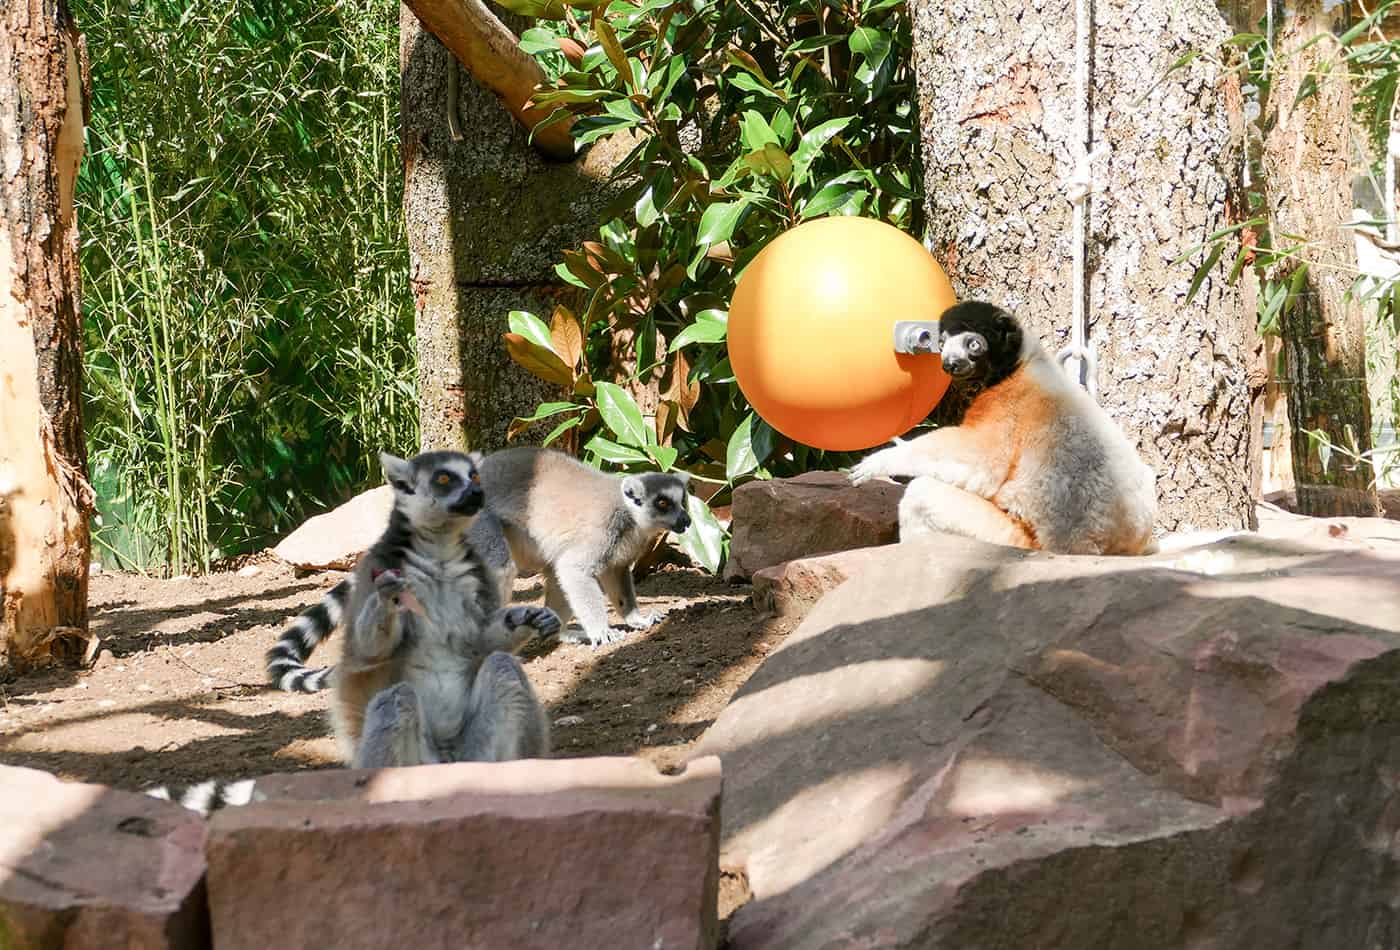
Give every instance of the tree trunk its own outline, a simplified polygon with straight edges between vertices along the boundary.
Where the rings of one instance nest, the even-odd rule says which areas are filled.
[[[1328,38],[1332,18],[1323,12],[1323,0],[1302,0],[1274,39],[1274,74],[1268,107],[1274,120],[1264,145],[1265,182],[1276,245],[1291,243],[1285,234],[1305,236],[1312,240],[1304,254],[1308,262],[1303,288],[1279,322],[1287,371],[1286,392],[1291,431],[1292,464],[1299,512],[1316,515],[1380,515],[1380,505],[1370,466],[1334,454],[1327,465],[1305,430],[1322,429],[1333,442],[1350,448],[1349,426],[1361,451],[1371,449],[1371,412],[1366,379],[1365,324],[1362,306],[1345,298],[1357,265],[1351,233],[1341,227],[1349,220],[1352,201],[1350,133],[1353,96],[1344,63],[1336,61],[1328,72],[1320,72],[1320,65],[1337,59],[1336,47]],[[1305,82],[1316,82],[1316,91],[1296,102]]]
[[[92,509],[82,425],[78,237],[74,217],[74,191],[83,142],[86,54],[82,39],[61,0],[9,0],[0,21],[0,195],[0,393],[0,583],[0,669],[27,664],[46,657],[72,658],[86,639],[86,608],[89,556],[88,516]]]
[[[571,289],[552,270],[562,251],[595,236],[601,208],[631,182],[608,182],[609,173],[629,148],[623,136],[596,144],[572,164],[548,163],[526,141],[527,133],[514,121],[497,96],[476,82],[406,7],[401,7],[402,145],[405,174],[405,215],[415,298],[423,448],[502,448],[512,418],[531,413],[540,402],[563,398],[557,387],[535,378],[511,361],[500,335],[508,331],[507,314],[515,308],[534,312],[547,322],[557,301],[576,305]],[[517,442],[540,441],[552,425],[547,422],[525,431]],[[522,18],[505,16],[506,24],[519,31]],[[464,133],[459,141],[453,136],[449,116]]]
[[[1100,0],[1093,5],[1091,141],[1108,151],[1092,166],[1096,186],[1087,210],[1088,340],[1097,352],[1099,399],[1157,473],[1161,530],[1236,528],[1252,523],[1249,367],[1254,321],[1241,310],[1239,289],[1226,282],[1226,261],[1211,271],[1189,306],[1186,302],[1194,263],[1172,266],[1173,259],[1240,214],[1234,186],[1241,162],[1242,102],[1236,77],[1200,59],[1167,76],[1171,63],[1191,50],[1211,48],[1232,34],[1215,3],[1204,0]],[[945,266],[961,298],[992,299],[1028,321],[1052,351],[1067,343],[1072,309],[1072,210],[1063,190],[1075,167],[1075,9],[1070,0],[992,5],[979,0],[912,0],[929,226],[936,256]]]

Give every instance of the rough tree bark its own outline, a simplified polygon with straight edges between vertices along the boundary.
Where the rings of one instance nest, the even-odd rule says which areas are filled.
[[[557,301],[571,299],[573,291],[552,270],[562,251],[595,234],[600,209],[629,182],[607,183],[608,174],[628,150],[625,142],[600,142],[571,164],[548,163],[526,142],[526,133],[491,92],[473,80],[406,7],[401,7],[402,145],[405,174],[405,205],[412,285],[415,296],[423,448],[494,449],[504,446],[507,427],[516,415],[528,415],[542,401],[562,398],[558,389],[530,375],[511,361],[501,339],[510,310],[523,308],[547,319]],[[458,75],[455,120],[464,135],[456,141],[449,126],[450,76]],[[516,442],[539,441],[550,428],[546,423],[526,431]],[[504,22],[519,33],[523,20],[505,15]]]
[[[1252,453],[1247,366],[1254,327],[1221,265],[1210,274],[1189,306],[1185,303],[1193,267],[1171,261],[1228,221],[1234,212],[1233,184],[1240,166],[1243,114],[1238,82],[1222,70],[1199,60],[1167,77],[1169,66],[1188,51],[1211,47],[1232,33],[1211,0],[1097,0],[1094,9],[1091,135],[1095,147],[1108,147],[1092,171],[1100,187],[1088,207],[1089,339],[1097,350],[1099,399],[1156,471],[1163,530],[1230,528],[1249,526]],[[1071,0],[1041,0],[1027,4],[990,4],[976,0],[912,0],[929,223],[935,247],[961,298],[993,299],[1028,320],[1052,350],[1068,341],[1072,285],[1071,209],[1063,186],[1074,170],[1074,6]]]
[[[86,50],[62,0],[9,0],[0,14],[0,250],[0,587],[0,670],[51,657],[72,658],[86,641],[86,608],[89,556],[88,517],[92,507],[82,426],[78,239],[74,216],[74,190],[83,144]]]
[[[1266,189],[1276,243],[1286,242],[1285,233],[1311,238],[1305,257],[1309,263],[1302,291],[1279,322],[1287,373],[1286,393],[1291,432],[1292,462],[1298,512],[1316,515],[1380,515],[1381,509],[1370,466],[1334,456],[1326,467],[1304,430],[1321,428],[1335,444],[1350,445],[1345,429],[1350,426],[1360,450],[1371,449],[1371,411],[1366,379],[1365,326],[1363,307],[1345,298],[1357,265],[1352,234],[1342,228],[1352,209],[1351,145],[1352,91],[1344,64],[1336,61],[1326,73],[1319,67],[1336,57],[1336,47],[1326,38],[1334,25],[1321,0],[1301,0],[1274,39],[1275,61],[1269,108],[1273,122],[1265,140],[1264,158]],[[1304,84],[1316,82],[1315,92],[1297,101]]]

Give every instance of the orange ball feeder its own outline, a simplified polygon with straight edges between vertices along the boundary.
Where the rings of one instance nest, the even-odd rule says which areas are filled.
[[[918,241],[893,226],[865,217],[831,217],[807,222],[777,237],[748,264],[736,288],[728,315],[728,353],[739,387],[759,415],[780,433],[812,447],[844,451],[873,447],[909,430],[928,415],[950,385],[937,354],[896,353],[894,339],[896,321],[934,320],[957,301],[945,273]]]

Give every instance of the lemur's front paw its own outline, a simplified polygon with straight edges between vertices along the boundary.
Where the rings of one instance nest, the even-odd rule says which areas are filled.
[[[608,626],[590,631],[572,623],[561,635],[561,641],[569,643],[576,643],[598,647],[618,642],[626,637],[627,630]]]
[[[387,569],[374,572],[373,577],[376,592],[384,603],[399,611],[411,612],[423,615],[425,611],[421,603],[417,598],[402,571],[395,569]]]
[[[873,453],[851,468],[849,477],[852,484],[859,485],[878,477],[900,474],[905,467],[907,451],[905,443],[896,439],[894,446]]]
[[[402,572],[397,569],[384,569],[373,572],[373,582],[376,591],[383,600],[395,600],[407,587],[407,583]]]
[[[649,628],[661,622],[666,615],[666,611],[645,611],[638,609],[628,614],[624,619],[624,624],[631,629],[644,629]]]
[[[528,627],[534,630],[535,634],[542,639],[552,636],[561,630],[561,621],[555,611],[547,607],[529,606],[509,607],[504,614],[504,622],[508,629],[515,630],[521,627]]]

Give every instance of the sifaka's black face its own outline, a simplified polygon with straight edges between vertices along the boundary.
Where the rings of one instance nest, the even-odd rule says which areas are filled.
[[[1009,376],[1019,365],[1023,334],[1017,322],[1008,312],[985,302],[965,302],[951,307],[940,316],[940,351],[943,369],[958,383],[975,382],[985,386],[993,385]]]

